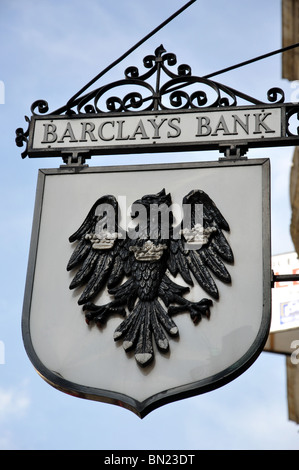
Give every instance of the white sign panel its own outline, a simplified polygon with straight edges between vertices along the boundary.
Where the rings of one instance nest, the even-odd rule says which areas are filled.
[[[84,168],[77,172],[68,169],[40,170],[23,315],[23,336],[27,353],[40,375],[54,387],[73,395],[120,405],[143,417],[156,408],[169,402],[212,390],[234,379],[248,368],[263,349],[270,327],[270,294],[271,286],[269,196],[269,160],[245,161],[102,168]],[[163,215],[171,215],[170,229],[163,232]],[[110,207],[118,210],[115,224],[110,226]],[[145,224],[139,219],[145,207]],[[151,222],[153,226],[150,236],[148,230]]]
[[[31,126],[31,135],[29,143],[29,154],[33,156],[40,155],[40,151],[54,152],[58,150],[83,150],[101,153],[108,150],[118,152],[127,149],[138,151],[143,148],[150,152],[172,145],[172,152],[176,143],[180,148],[223,142],[230,143],[255,140],[280,138],[282,134],[282,108],[274,108],[240,107],[236,109],[222,109],[199,111],[188,111],[177,113],[161,112],[157,115],[153,113],[128,113],[120,115],[107,114],[99,116],[92,115],[85,117],[87,115],[34,117]]]

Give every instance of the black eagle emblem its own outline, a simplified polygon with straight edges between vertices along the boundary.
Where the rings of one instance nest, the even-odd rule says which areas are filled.
[[[218,279],[225,283],[231,283],[231,277],[224,263],[233,263],[233,253],[223,231],[230,231],[229,225],[210,197],[203,190],[193,190],[183,198],[182,204],[183,212],[182,220],[175,226],[174,221],[171,196],[164,189],[158,193],[147,195],[134,202],[131,208],[132,225],[124,230],[119,225],[119,208],[117,199],[112,195],[105,195],[97,200],[90,210],[81,226],[68,240],[72,243],[77,242],[67,267],[68,271],[76,270],[69,289],[79,288],[81,293],[78,304],[83,306],[87,324],[93,322],[99,326],[103,325],[111,315],[119,314],[125,317],[114,333],[114,341],[122,340],[125,351],[134,350],[135,358],[139,365],[146,366],[154,359],[154,342],[161,353],[169,350],[169,337],[179,336],[178,328],[173,319],[174,315],[181,312],[189,312],[192,320],[196,324],[204,317],[209,318],[213,301],[207,297],[194,302],[184,297],[196,281],[208,295],[215,300],[219,299],[219,293],[214,278]],[[111,301],[104,305],[97,305],[93,303],[104,288],[112,297]],[[177,284],[174,280],[179,274],[186,285]]]

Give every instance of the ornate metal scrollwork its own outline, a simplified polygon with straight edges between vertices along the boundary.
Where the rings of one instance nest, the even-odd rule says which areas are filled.
[[[26,115],[25,118],[26,122],[28,122],[28,127],[26,131],[25,132],[23,128],[17,128],[16,131],[16,136],[15,141],[17,146],[19,147],[23,147],[24,143],[26,144],[26,148],[25,149],[21,154],[22,158],[25,158],[27,155],[28,142],[29,132],[29,128],[30,120]]]
[[[26,147],[25,149],[21,154],[21,158],[26,158],[28,154],[27,152],[28,148],[29,128],[31,120],[28,116],[25,116],[25,120],[28,124],[27,130],[25,132],[23,128],[17,128],[15,132],[16,134],[15,142],[18,147],[23,147],[25,142]],[[36,111],[34,110],[38,109],[39,113],[42,114],[47,113],[49,109],[48,103],[44,100],[37,100],[31,105],[31,109],[32,115],[37,115]]]
[[[197,76],[192,74],[191,66],[184,64],[177,65],[177,58],[175,54],[167,52],[162,44],[156,49],[154,54],[144,57],[143,64],[145,70],[141,72],[136,66],[129,66],[124,72],[124,78],[101,86],[91,91],[87,91],[91,85],[83,87],[85,94],[79,92],[62,107],[50,112],[48,104],[45,100],[36,100],[31,107],[32,116],[46,115],[57,116],[91,115],[104,116],[110,113],[122,114],[138,112],[154,113],[174,111],[202,111],[218,109],[254,106],[262,108],[278,107],[282,109],[282,121],[281,135],[271,142],[269,136],[265,144],[257,137],[256,142],[251,141],[251,147],[271,145],[296,145],[299,134],[299,127],[294,131],[294,115],[299,112],[299,103],[285,103],[285,97],[282,89],[275,87],[268,89],[266,101],[262,101],[211,79],[210,76]],[[23,159],[27,154],[29,132],[18,127],[16,134],[16,144],[20,147],[27,143],[26,149],[22,154]],[[246,138],[242,146],[247,145]],[[30,125],[30,118],[26,119]],[[95,83],[98,79],[91,81]]]
[[[267,93],[268,103],[261,101],[227,86],[204,77],[192,75],[191,67],[186,64],[178,65],[176,73],[169,68],[177,65],[177,58],[175,54],[167,52],[161,44],[156,50],[154,55],[147,55],[143,60],[144,69],[148,69],[142,74],[136,66],[129,66],[124,72],[125,78],[102,86],[78,98],[69,101],[68,105],[50,114],[97,114],[113,112],[174,110],[189,109],[197,109],[235,106],[239,105],[238,99],[244,100],[248,103],[255,105],[263,105],[271,103],[284,103],[284,91],[276,87],[270,89]],[[32,115],[48,113],[49,107],[45,100],[38,100],[31,105]],[[163,73],[168,80],[162,82]]]
[[[31,106],[31,111],[33,115],[35,115],[37,114],[35,110],[38,109],[38,111],[40,114],[44,114],[48,112],[49,111],[49,107],[47,101],[43,100],[36,100]]]
[[[147,71],[141,75],[137,67],[131,66],[125,70],[125,78],[99,88],[81,98],[77,106],[77,113],[88,113],[123,112],[140,110],[147,111],[152,111],[182,109],[197,109],[217,107],[237,106],[238,97],[252,104],[265,104],[265,103],[226,86],[206,78],[192,75],[191,66],[184,64],[179,65],[176,73],[169,69],[178,63],[174,53],[167,53],[162,45],[156,49],[155,54],[146,56],[142,62]],[[268,91],[267,96],[269,103],[284,103],[284,92],[278,88],[273,88]],[[109,91],[116,90],[122,91],[129,86],[134,87],[134,91],[117,96],[113,95],[105,98],[105,110],[100,102]],[[162,73],[171,80],[162,83]],[[148,80],[156,78],[152,83]]]

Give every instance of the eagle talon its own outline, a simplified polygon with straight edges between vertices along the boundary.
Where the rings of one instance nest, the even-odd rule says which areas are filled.
[[[208,299],[203,299],[200,301],[192,304],[190,308],[190,314],[192,321],[196,324],[200,322],[202,318],[202,316],[205,316],[208,320],[210,317],[210,308],[213,304],[212,300]]]
[[[110,302],[112,303],[106,305],[98,306],[92,303],[88,303],[83,306],[83,311],[88,311],[85,314],[85,319],[88,326],[92,320],[99,326],[105,324],[109,316],[115,314],[119,314],[125,317],[126,313],[124,308],[120,306],[113,306],[114,302]]]
[[[183,304],[179,306],[173,306],[169,307],[168,311],[169,315],[172,315],[186,311],[189,311],[192,321],[196,324],[200,322],[204,315],[208,320],[210,317],[210,308],[213,304],[212,300],[205,298],[198,302],[192,302],[185,299]]]

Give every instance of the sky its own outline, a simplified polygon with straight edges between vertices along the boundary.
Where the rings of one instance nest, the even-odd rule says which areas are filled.
[[[1,229],[1,258],[0,339],[3,352],[0,367],[0,450],[116,450],[120,449],[219,450],[295,450],[299,448],[299,430],[296,424],[288,420],[285,356],[263,352],[247,371],[231,383],[211,392],[160,407],[141,420],[130,411],[111,405],[76,398],[55,390],[36,373],[24,350],[21,332],[21,320],[38,168],[57,168],[63,163],[59,158],[21,159],[21,151],[14,143],[16,127],[26,128],[25,115],[30,116],[30,105],[38,99],[46,99],[51,111],[61,106],[99,72],[123,54],[185,3],[181,0],[116,0],[109,2],[101,0],[0,0],[0,81]],[[281,47],[281,0],[198,0],[194,4],[102,78],[101,85],[122,78],[124,69],[130,65],[141,65],[142,59],[163,43],[166,50],[177,54],[178,62],[190,64],[195,75],[205,75]],[[272,254],[294,251],[289,229],[290,223],[289,180],[293,147],[249,150],[248,158],[271,158],[271,180]],[[295,101],[299,85],[282,79],[281,55],[217,76],[218,81],[264,101],[269,88],[276,86],[283,88],[287,101]],[[95,157],[87,164],[94,166],[144,163],[218,160],[218,152],[191,152],[187,153]]]

